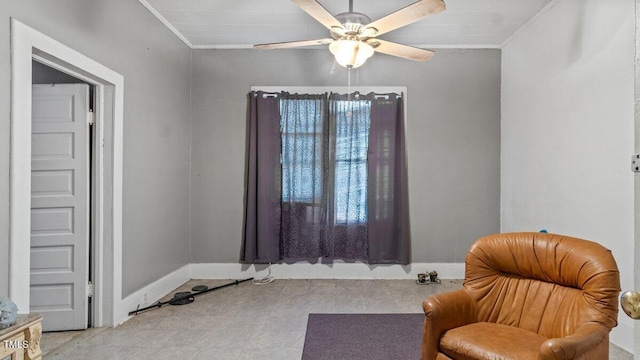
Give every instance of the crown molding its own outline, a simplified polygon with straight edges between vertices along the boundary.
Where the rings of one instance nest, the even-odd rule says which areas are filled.
[[[192,49],[194,48],[192,43],[177,29],[164,17],[146,0],[137,0],[149,11],[159,20],[172,32],[187,46]]]

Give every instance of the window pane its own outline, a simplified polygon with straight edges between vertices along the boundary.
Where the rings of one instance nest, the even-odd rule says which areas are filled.
[[[332,108],[335,112],[336,125],[335,134],[335,160],[334,189],[335,223],[359,223],[367,221],[367,163],[368,141],[370,122],[370,102],[366,100],[340,100],[335,102]]]
[[[321,113],[322,109],[322,103],[315,99],[282,99],[280,103],[282,133],[321,133],[323,125]]]
[[[313,203],[319,201],[322,193],[322,175],[321,162],[317,157],[322,155],[322,139],[320,135],[308,134],[283,134],[283,152],[282,171],[283,199],[286,201],[296,201]]]
[[[322,134],[323,123],[322,110],[322,102],[316,98],[308,99],[282,99],[280,103],[282,135],[282,187],[283,201],[319,203],[321,199],[323,189],[322,178],[322,161],[323,157]]]

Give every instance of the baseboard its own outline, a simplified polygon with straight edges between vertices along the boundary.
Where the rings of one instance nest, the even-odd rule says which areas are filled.
[[[294,264],[272,264],[271,269],[271,275],[276,279],[417,279],[417,274],[436,270],[440,279],[464,279],[464,263],[413,263],[409,265],[369,265],[361,263],[343,263],[321,264],[296,263]],[[190,267],[191,279],[237,279],[253,277],[260,278],[267,275],[267,265],[246,265],[231,263],[192,263]]]
[[[121,324],[131,317],[127,314],[139,307],[142,308],[150,305],[156,302],[167,294],[191,279],[190,274],[190,265],[186,265],[129,295],[123,299],[117,304],[115,313],[114,326]]]
[[[297,263],[295,264],[272,264],[272,276],[277,279],[416,279],[418,273],[436,270],[441,279],[464,279],[464,263],[415,263],[408,265],[368,265],[360,263],[344,263],[322,264]],[[267,275],[267,265],[246,265],[235,263],[197,263],[186,265],[127,296],[114,304],[115,310],[114,327],[130,319],[129,312],[153,304],[161,298],[190,279],[242,279],[251,277],[260,278]]]

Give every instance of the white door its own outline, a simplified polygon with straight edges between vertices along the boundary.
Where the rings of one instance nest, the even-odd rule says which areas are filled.
[[[88,298],[87,294],[88,272],[89,212],[89,144],[88,140],[89,88],[88,84],[58,84],[54,85],[33,85],[32,114],[32,148],[31,239],[30,312],[43,314],[43,331],[87,329],[88,320]]]

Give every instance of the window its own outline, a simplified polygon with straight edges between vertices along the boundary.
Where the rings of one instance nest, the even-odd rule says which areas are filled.
[[[330,213],[334,224],[361,223],[367,222],[367,157],[370,120],[370,101],[357,99],[337,100],[322,101],[314,96],[291,99],[285,98],[280,101],[282,148],[282,194],[284,202],[293,202],[319,204],[324,195],[329,201],[333,202]],[[325,115],[324,107],[329,109],[328,116]],[[331,178],[325,184],[325,175]],[[331,192],[325,195],[323,191]]]
[[[390,263],[408,264],[410,260],[410,235],[408,209],[408,195],[404,131],[404,88],[350,89],[337,90],[346,95],[311,88],[284,89],[262,88],[250,94],[247,122],[247,177],[243,241],[240,261],[259,263],[285,261],[344,259],[363,261],[373,264]]]

